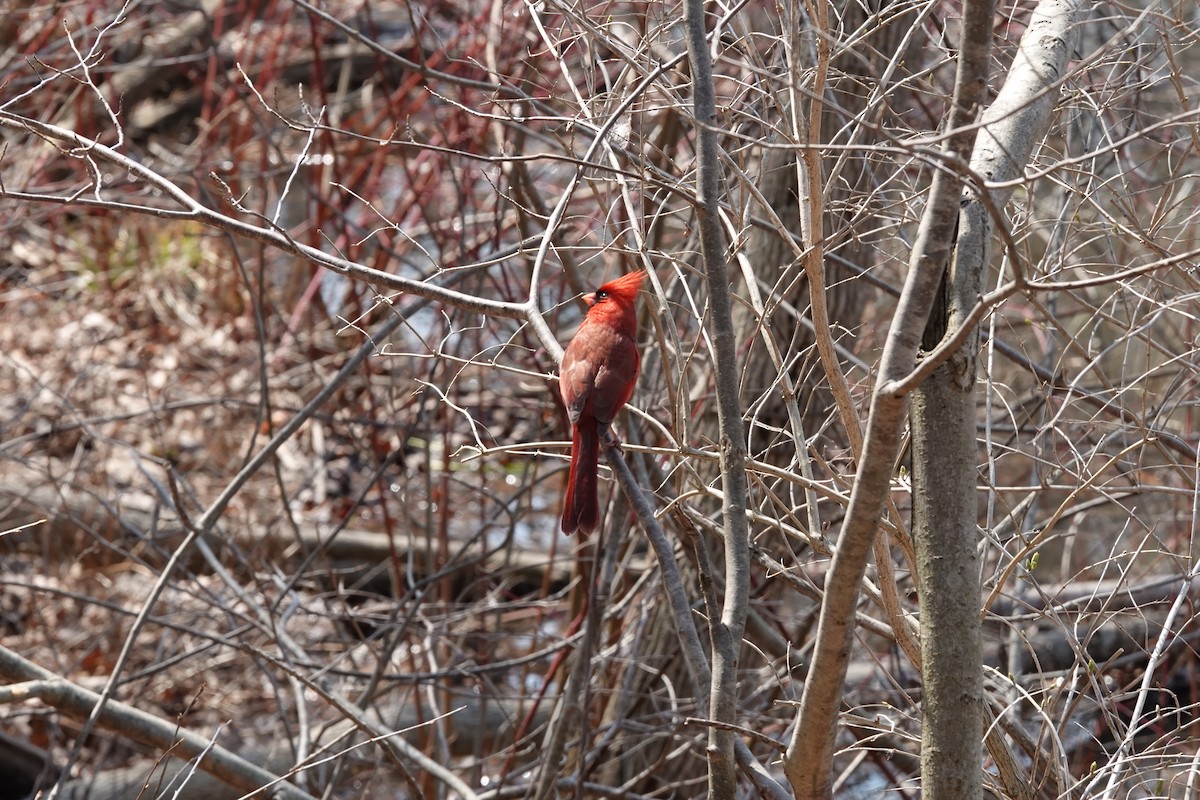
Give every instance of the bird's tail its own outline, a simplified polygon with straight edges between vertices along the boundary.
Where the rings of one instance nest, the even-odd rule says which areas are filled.
[[[585,421],[583,425],[573,426],[573,443],[570,468],[561,524],[562,531],[569,535],[578,530],[586,534],[598,526],[597,482],[599,447],[599,433],[594,423],[589,424]]]

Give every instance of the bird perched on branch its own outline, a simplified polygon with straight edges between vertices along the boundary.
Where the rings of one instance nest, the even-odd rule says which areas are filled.
[[[640,358],[637,348],[637,296],[646,272],[636,271],[610,281],[583,298],[590,308],[581,326],[567,348],[560,368],[560,392],[572,426],[573,438],[570,467],[561,525],[563,533],[590,532],[598,526],[597,478],[600,437],[632,394],[640,370]]]

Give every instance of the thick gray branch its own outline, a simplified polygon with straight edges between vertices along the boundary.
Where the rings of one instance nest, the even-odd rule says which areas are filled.
[[[697,126],[697,166],[698,194],[696,208],[710,308],[709,320],[714,348],[715,374],[720,435],[720,458],[724,493],[723,514],[725,542],[725,589],[721,618],[710,622],[713,646],[713,667],[710,712],[714,720],[731,724],[736,723],[737,695],[737,667],[749,595],[749,534],[745,511],[747,490],[745,470],[746,441],[741,414],[735,344],[724,237],[719,215],[721,186],[719,148],[715,131],[716,109],[703,0],[688,0],[685,13],[689,55],[693,77],[694,113]],[[735,734],[729,729],[712,727],[709,738],[710,798],[730,800],[736,796]]]

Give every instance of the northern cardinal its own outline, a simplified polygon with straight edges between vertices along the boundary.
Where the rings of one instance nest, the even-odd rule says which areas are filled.
[[[636,344],[637,332],[636,298],[646,274],[642,270],[616,278],[583,298],[590,307],[586,317],[565,352],[560,371],[560,392],[572,426],[573,438],[570,468],[561,524],[562,531],[567,534],[592,531],[598,526],[597,479],[600,436],[630,398],[640,370],[640,359]]]

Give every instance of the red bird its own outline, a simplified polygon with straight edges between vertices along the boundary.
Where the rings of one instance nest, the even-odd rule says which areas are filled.
[[[560,371],[560,392],[573,428],[571,462],[561,524],[562,531],[567,534],[592,531],[598,526],[597,479],[600,435],[630,398],[639,373],[640,359],[636,344],[637,334],[636,298],[646,272],[638,271],[627,274],[601,286],[596,292],[583,296],[590,307],[586,317],[565,352]]]

